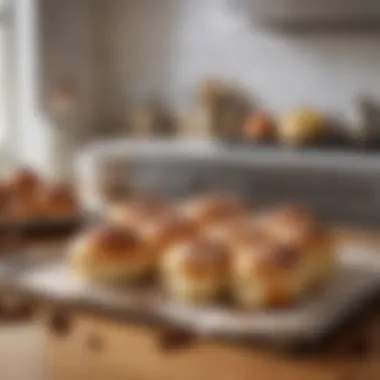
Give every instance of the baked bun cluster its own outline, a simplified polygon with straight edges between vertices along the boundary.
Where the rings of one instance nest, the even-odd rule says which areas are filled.
[[[72,217],[78,213],[79,207],[76,195],[74,189],[67,184],[61,183],[53,183],[42,179],[35,171],[28,167],[22,167],[12,172],[7,178],[0,181],[0,213],[2,221],[13,222],[25,222],[45,220],[53,220]]]
[[[290,305],[310,295],[327,282],[334,269],[334,253],[332,240],[327,231],[308,211],[296,205],[284,205],[262,213],[250,213],[242,203],[234,197],[217,194],[196,198],[176,205],[144,199],[130,201],[111,207],[108,212],[104,226],[91,229],[78,237],[70,250],[70,259],[74,269],[92,280],[134,280],[143,278],[148,272],[157,274],[161,285],[170,297],[178,301],[190,303],[214,302],[227,296],[242,307],[278,307]]]

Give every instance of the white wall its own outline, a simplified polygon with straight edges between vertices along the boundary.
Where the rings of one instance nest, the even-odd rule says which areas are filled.
[[[357,95],[367,93],[380,100],[380,33],[351,33],[286,35],[260,27],[243,11],[231,12],[231,1],[217,0],[113,0],[100,2],[102,22],[102,40],[106,51],[99,58],[103,75],[102,91],[103,101],[99,109],[104,120],[110,120],[114,123],[124,123],[127,103],[141,93],[151,91],[163,94],[174,106],[185,107],[190,98],[198,78],[207,75],[217,76],[240,84],[270,109],[279,111],[301,104],[311,104],[338,115],[346,113]]]
[[[79,84],[79,95],[76,110],[70,123],[80,136],[90,136],[99,130],[110,132],[126,124],[128,106],[142,96],[151,93],[160,95],[177,109],[183,109],[192,102],[195,85],[202,76],[214,76],[236,83],[244,88],[265,107],[277,112],[302,104],[315,106],[337,115],[346,115],[358,95],[369,94],[380,101],[380,29],[376,32],[357,31],[342,33],[284,33],[258,25],[254,15],[233,4],[253,4],[251,0],[46,0],[40,0],[42,5],[40,13],[41,34],[40,39],[42,49],[40,69],[42,88],[40,98],[43,114],[48,115],[47,98],[52,85],[62,76],[69,75]]]

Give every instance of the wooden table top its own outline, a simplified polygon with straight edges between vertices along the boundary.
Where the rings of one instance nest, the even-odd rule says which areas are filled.
[[[332,342],[323,352],[304,356],[292,355],[281,355],[258,348],[248,350],[241,347],[236,348],[220,342],[200,342],[197,349],[191,349],[184,353],[178,354],[177,359],[161,359],[174,367],[182,361],[190,374],[192,369],[187,367],[193,363],[199,366],[199,356],[203,351],[204,366],[213,365],[214,370],[209,372],[214,374],[223,361],[228,362],[228,370],[237,375],[229,377],[228,372],[219,374],[219,379],[251,379],[256,378],[262,380],[280,379],[303,380],[325,379],[348,380],[380,380],[380,305],[369,314],[363,317],[359,322]],[[39,380],[44,379],[49,380],[58,379],[57,374],[50,371],[45,354],[45,328],[35,321],[26,321],[16,324],[0,323],[0,380]],[[337,239],[380,249],[380,233],[345,229],[337,229],[335,235]],[[110,358],[104,365],[104,372],[98,369],[95,374],[91,374],[93,380],[104,379],[105,374],[112,373],[111,365],[114,359]],[[137,342],[123,349],[123,353],[137,349]],[[136,379],[154,379],[150,376],[136,375]],[[133,342],[134,329],[128,333]],[[145,366],[149,370],[149,363],[142,363],[141,367]],[[113,379],[123,378],[113,373]],[[115,342],[119,333],[114,332]],[[86,363],[86,357],[80,360]],[[120,355],[117,350],[113,355]],[[245,372],[244,366],[249,373]]]

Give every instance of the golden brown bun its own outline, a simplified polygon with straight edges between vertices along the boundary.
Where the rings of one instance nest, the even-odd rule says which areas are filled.
[[[334,268],[334,249],[332,240],[327,230],[318,224],[306,210],[294,205],[286,205],[270,213],[261,219],[261,227],[265,234],[266,238],[254,241],[253,244],[245,243],[237,245],[235,253],[235,261],[233,266],[235,290],[235,295],[239,302],[256,306],[277,306],[277,304],[289,304],[311,293],[314,289],[323,285],[327,282]]]
[[[150,269],[152,265],[151,259],[139,236],[132,231],[112,225],[106,225],[94,228],[81,234],[74,242],[70,251],[70,262],[74,270],[86,277],[93,280],[108,281],[117,281],[132,280],[140,278],[146,274]]]
[[[9,187],[7,183],[1,180],[0,185],[0,217],[1,219],[6,217],[9,206],[11,192]]]
[[[244,216],[247,211],[242,203],[237,199],[232,196],[216,194],[197,198],[186,203],[181,208],[182,215],[196,225],[202,228],[212,223]]]
[[[318,287],[323,285],[331,275],[334,269],[335,255],[335,249],[333,240],[328,230],[322,226],[316,225],[309,225],[293,224],[289,223],[288,225],[284,224],[282,227],[278,227],[277,231],[272,234],[274,239],[284,245],[302,251],[305,264],[313,274],[310,278],[310,287]]]
[[[206,302],[215,300],[223,291],[227,281],[229,264],[228,259],[228,251],[223,245],[204,239],[195,239],[172,246],[168,250],[163,257],[162,268],[163,281],[169,294],[175,299],[186,302]]]
[[[13,195],[10,199],[7,206],[7,213],[8,217],[11,221],[22,222],[28,222],[36,220],[40,220],[43,216],[43,209],[42,205],[41,200],[37,193],[30,193],[32,194],[18,195]]]
[[[301,205],[293,203],[285,203],[267,212],[263,216],[278,220],[285,221],[289,221],[306,222],[312,220],[313,216],[311,212],[306,208]]]
[[[247,222],[245,218],[238,217],[229,219],[217,221],[208,225],[205,225],[202,231],[200,231],[201,235],[210,240],[218,242],[222,244],[226,244],[231,238],[233,236],[246,227]]]
[[[78,213],[79,209],[78,201],[75,194],[73,189],[69,185],[60,183],[55,183],[44,187],[40,193],[44,216],[52,219],[56,218],[60,218],[71,217]]]
[[[287,203],[260,214],[257,214],[253,220],[253,223],[271,233],[277,234],[280,230],[288,228],[289,230],[293,230],[296,225],[297,230],[304,229],[315,225],[315,219],[309,210],[297,204]]]
[[[10,189],[14,193],[25,195],[29,195],[35,192],[39,189],[40,184],[40,180],[37,174],[32,169],[25,167],[19,169],[12,173],[8,181]]]
[[[163,201],[151,198],[147,199],[132,200],[118,203],[115,204],[110,207],[107,213],[107,220],[120,226],[128,228],[139,229],[142,224],[148,221],[156,218],[168,212],[169,206]]]
[[[273,307],[289,305],[295,301],[307,291],[302,283],[301,266],[301,261],[300,252],[294,249],[286,248],[280,245],[268,241],[259,244],[245,245],[240,245],[233,256],[232,273],[233,278],[232,285],[232,290],[235,300],[241,305],[245,307]]]
[[[292,204],[286,204],[262,216],[261,220],[257,222],[272,238],[282,243],[302,248],[307,247],[311,244],[322,242],[330,238],[327,229],[313,217],[311,213],[306,209],[298,205]]]
[[[145,242],[152,252],[153,256],[158,258],[167,249],[173,244],[177,243],[183,240],[188,240],[196,235],[196,228],[192,223],[175,213],[169,211],[154,218],[152,218],[141,224],[139,228],[139,232]]]
[[[229,247],[233,248],[246,245],[259,245],[267,242],[272,240],[271,236],[262,228],[256,225],[247,223],[247,224],[238,229],[238,228],[233,232],[235,233],[230,234],[228,242]],[[234,252],[234,248],[232,252]]]
[[[202,236],[233,248],[235,245],[240,243],[244,241],[248,241],[252,242],[256,239],[260,239],[265,233],[265,231],[252,223],[249,218],[245,217],[238,217],[217,222],[211,224],[205,227],[203,231]]]

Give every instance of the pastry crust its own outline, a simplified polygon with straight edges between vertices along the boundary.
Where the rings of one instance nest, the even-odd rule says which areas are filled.
[[[315,288],[326,284],[334,269],[334,249],[332,239],[328,231],[318,224],[307,211],[298,206],[286,205],[264,215],[258,223],[267,237],[250,243],[246,241],[238,245],[235,251],[233,267],[233,274],[234,294],[239,303],[249,306],[275,306],[283,304],[288,305],[312,293]]]
[[[144,222],[139,228],[140,235],[155,259],[157,261],[162,255],[171,245],[179,243],[182,241],[186,241],[192,238],[195,238],[197,231],[194,225],[189,221],[178,215],[177,213],[168,211],[167,212],[152,218]]]
[[[243,204],[239,200],[232,196],[219,194],[214,195],[205,196],[191,200],[182,205],[181,210],[183,216],[201,228],[208,226],[212,223],[220,222],[224,220],[233,219],[245,215],[247,211]]]
[[[38,191],[41,184],[40,179],[36,172],[31,169],[27,167],[22,167],[13,172],[8,179],[8,185],[12,194],[29,195]]]
[[[1,180],[0,185],[0,219],[2,219],[2,220],[8,216],[8,213],[10,198],[11,193],[8,184]]]
[[[184,302],[195,303],[199,303],[215,301],[225,289],[227,283],[229,266],[227,249],[223,245],[204,239],[196,239],[173,246],[165,253],[162,263],[162,270],[163,282],[168,293],[175,299]]]
[[[43,217],[43,209],[42,205],[41,200],[37,193],[33,193],[29,194],[19,195],[14,195],[9,199],[7,207],[7,216],[11,221],[19,223],[29,222],[37,220],[41,220]]]
[[[76,238],[72,244],[69,255],[71,267],[77,272],[88,279],[98,281],[107,281],[114,282],[136,280],[141,278],[147,274],[151,268],[151,259],[147,250],[138,235],[132,231],[112,225],[103,225],[86,231]]]
[[[250,218],[244,217],[237,217],[230,219],[224,220],[210,224],[209,226],[205,226],[202,236],[225,245],[229,248],[234,248],[236,245],[246,241],[252,242],[260,240],[265,237],[266,233],[263,229],[251,222]]]
[[[136,230],[140,229],[141,225],[152,219],[154,219],[168,212],[170,208],[166,202],[152,198],[145,198],[147,199],[142,199],[119,202],[111,205],[106,213],[106,219],[110,222],[122,227],[135,229]]]
[[[73,189],[69,185],[60,183],[54,183],[43,187],[40,194],[44,217],[50,219],[59,219],[68,217],[72,217],[77,214],[79,210],[79,206],[77,198]]]

